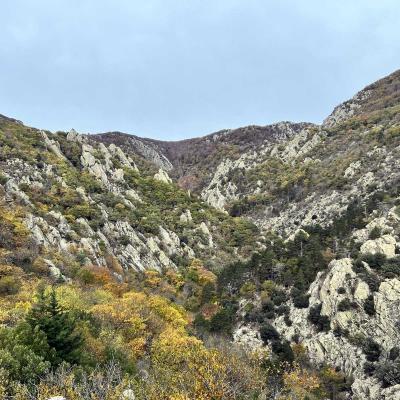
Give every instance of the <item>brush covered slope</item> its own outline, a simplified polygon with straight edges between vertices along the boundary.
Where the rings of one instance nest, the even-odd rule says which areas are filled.
[[[400,239],[400,71],[364,88],[354,98],[337,107],[322,125],[284,122],[264,127],[253,126],[219,132],[204,137],[176,142],[163,142],[115,132],[96,135],[80,135],[74,131],[53,133],[31,128],[15,120],[0,116],[0,313],[0,351],[1,395],[5,398],[49,398],[58,394],[70,399],[306,399],[397,399],[400,394]]]

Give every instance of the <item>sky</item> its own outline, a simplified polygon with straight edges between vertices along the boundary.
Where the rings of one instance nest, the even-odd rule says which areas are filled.
[[[283,120],[320,123],[337,104],[351,97],[366,85],[400,68],[400,0],[106,0],[2,0],[0,14],[0,113],[22,120],[25,124],[54,131],[74,129],[83,133],[119,131],[166,140],[175,140],[198,136],[223,129],[255,124],[265,125]]]

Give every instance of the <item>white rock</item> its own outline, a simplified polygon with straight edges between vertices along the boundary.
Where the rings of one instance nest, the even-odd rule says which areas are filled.
[[[43,139],[44,139],[46,145],[56,156],[65,160],[66,159],[62,152],[61,151],[60,146],[58,142],[49,138],[47,134],[43,131],[41,131]]]
[[[172,183],[172,179],[171,179],[166,171],[160,168],[158,172],[154,175],[154,179],[167,183]]]
[[[386,255],[389,259],[395,256],[396,244],[396,239],[391,235],[385,235],[380,238],[373,240],[369,240],[361,246],[360,250],[362,254],[378,254],[378,253]]]
[[[180,216],[180,222],[185,223],[193,222],[192,221],[192,216],[190,210],[185,210]]]
[[[121,400],[135,400],[136,398],[136,397],[133,390],[131,389],[127,389],[123,391],[121,396]]]
[[[263,342],[260,337],[259,331],[250,326],[244,325],[236,329],[233,333],[233,338],[234,342],[243,346],[249,349],[257,349],[263,347]]]

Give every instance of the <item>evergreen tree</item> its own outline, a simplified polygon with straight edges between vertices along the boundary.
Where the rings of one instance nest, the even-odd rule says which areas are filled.
[[[83,339],[81,335],[76,332],[76,323],[70,312],[63,310],[58,303],[54,289],[47,295],[43,289],[40,289],[37,295],[37,301],[33,306],[27,317],[27,321],[31,325],[33,329],[38,329],[43,332],[46,336],[48,344],[55,352],[49,353],[48,360],[54,365],[58,365],[62,362],[65,361],[71,364],[75,364],[79,363],[80,357],[80,350],[83,343]]]

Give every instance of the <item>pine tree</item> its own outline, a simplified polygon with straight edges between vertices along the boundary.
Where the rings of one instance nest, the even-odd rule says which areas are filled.
[[[54,365],[58,365],[62,362],[65,361],[71,364],[75,364],[79,363],[80,357],[80,350],[83,343],[83,339],[81,335],[76,332],[76,322],[71,313],[65,310],[59,305],[54,288],[48,295],[42,287],[37,294],[37,301],[33,306],[27,317],[27,322],[31,325],[33,329],[38,329],[43,332],[46,336],[48,344],[55,351],[49,354],[49,361]]]

